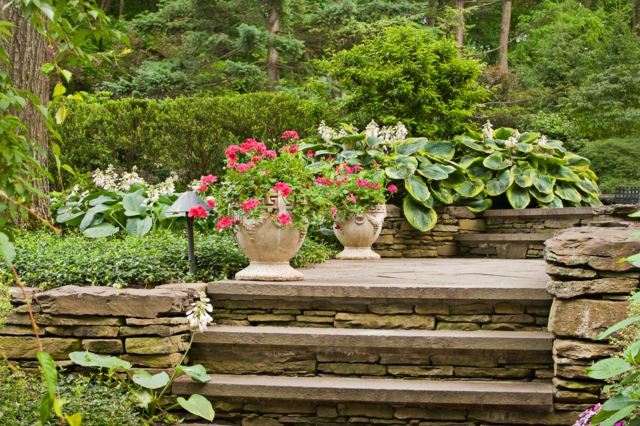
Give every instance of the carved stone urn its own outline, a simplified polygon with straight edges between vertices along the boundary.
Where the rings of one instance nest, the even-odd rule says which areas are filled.
[[[248,218],[244,216],[239,219],[236,235],[236,239],[240,247],[250,261],[249,266],[235,274],[235,280],[276,281],[297,281],[305,279],[303,274],[291,267],[289,262],[295,255],[303,243],[306,235],[306,229],[302,230],[291,225],[283,225],[277,219],[278,215],[285,213],[292,207],[282,196],[275,194],[270,194],[265,200],[264,212],[258,218]]]
[[[344,250],[335,257],[338,259],[345,259],[354,260],[358,259],[367,260],[371,260],[380,259],[380,256],[371,249],[371,245],[376,241],[380,234],[383,222],[386,215],[386,206],[382,204],[372,207],[363,214],[358,214],[352,215],[345,223],[338,223],[334,225],[334,230],[337,238],[344,247]]]

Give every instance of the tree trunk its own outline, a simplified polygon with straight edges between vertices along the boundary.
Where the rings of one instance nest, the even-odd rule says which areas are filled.
[[[118,15],[121,20],[124,16],[125,5],[125,1],[124,0],[120,0],[119,5],[119,13]]]
[[[510,27],[512,3],[512,0],[503,0],[501,28],[499,39],[499,48],[498,69],[501,74],[505,75],[509,72],[508,63],[508,51]]]
[[[267,24],[267,28],[270,38],[268,49],[267,68],[268,88],[273,90],[279,81],[279,75],[278,60],[279,54],[274,44],[274,38],[280,33],[280,16],[282,4],[282,0],[270,0],[270,10]]]
[[[47,105],[50,93],[49,77],[40,71],[41,66],[49,60],[49,51],[46,41],[22,14],[20,9],[13,6],[3,9],[9,0],[0,0],[0,18],[11,22],[14,26],[10,28],[12,36],[5,48],[12,68],[7,71],[14,86],[22,90],[28,90],[38,97],[43,105]],[[17,115],[29,128],[28,136],[32,140],[34,157],[45,170],[48,166],[48,132],[43,114],[29,102],[26,106],[22,111],[17,111]],[[42,218],[50,218],[48,194],[49,190],[49,182],[47,178],[38,173],[41,177],[34,179],[34,187],[42,192],[44,196],[33,195],[32,200],[32,207]]]
[[[434,27],[437,25],[437,21],[438,7],[439,5],[437,0],[432,0],[431,9],[428,19],[428,25]]]
[[[632,7],[632,30],[638,33],[640,33],[640,0],[633,0]]]
[[[459,18],[460,20],[456,27],[456,33],[455,31],[457,45],[459,50],[462,51],[464,43],[464,0],[455,0],[455,6],[459,13]]]
[[[583,0],[583,5],[587,8],[591,8],[592,4],[592,0]]]

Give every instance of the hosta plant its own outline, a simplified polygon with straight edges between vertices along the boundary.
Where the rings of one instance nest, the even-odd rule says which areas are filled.
[[[66,193],[55,193],[51,204],[55,222],[67,228],[76,228],[85,236],[91,238],[106,237],[123,231],[130,235],[141,237],[150,232],[152,228],[160,226],[163,221],[166,226],[170,226],[172,216],[165,213],[167,209],[176,200],[175,187],[177,176],[173,175],[157,185],[150,185],[136,173],[136,169],[120,174],[111,166],[104,171],[96,170],[92,176],[94,186],[86,190],[78,186]]]
[[[599,205],[597,179],[586,158],[567,152],[560,141],[551,141],[537,133],[519,133],[516,129],[501,128],[494,131],[489,123],[483,127],[483,132],[465,134],[448,141],[408,138],[400,123],[395,127],[381,129],[373,122],[362,132],[345,124],[339,132],[322,124],[319,129],[323,142],[301,146],[314,161],[308,167],[312,170],[322,169],[322,161],[346,162],[352,166],[359,164],[364,167],[380,168],[391,182],[399,187],[404,214],[410,224],[418,230],[427,231],[435,226],[437,219],[435,207],[445,205],[463,205],[477,214],[504,200],[512,208]]]

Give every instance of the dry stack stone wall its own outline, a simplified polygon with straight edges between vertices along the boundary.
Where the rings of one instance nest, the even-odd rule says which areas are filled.
[[[433,230],[425,233],[413,229],[403,216],[401,209],[396,206],[387,205],[387,214],[380,237],[373,247],[382,257],[428,258],[457,256],[464,257],[531,258],[542,258],[544,248],[544,241],[562,230],[574,227],[592,226],[607,227],[615,226],[620,227],[638,226],[639,222],[627,217],[631,213],[640,210],[640,206],[632,205],[614,205],[594,207],[547,209],[540,208],[519,210],[507,209],[488,210],[480,214],[474,214],[465,207],[448,207],[438,210],[438,223]]]
[[[177,363],[186,347],[190,334],[189,326],[185,313],[192,302],[196,292],[206,287],[202,285],[161,286],[154,289],[116,289],[108,287],[89,287],[67,286],[38,293],[32,291],[28,292],[44,349],[63,365],[68,364],[68,353],[75,351],[88,350],[96,353],[117,355],[137,366],[153,368],[171,367]],[[36,364],[36,341],[22,293],[12,288],[12,299],[15,309],[6,317],[5,326],[0,328],[0,352],[28,367]]]
[[[553,358],[554,362],[554,401],[556,410],[581,410],[599,401],[603,383],[589,379],[584,370],[595,361],[609,356],[616,350],[603,341],[595,340],[598,334],[627,316],[627,297],[639,286],[640,272],[627,263],[620,263],[619,259],[640,251],[640,240],[631,238],[634,230],[623,227],[585,227],[567,230],[546,242],[545,258],[547,263],[547,272],[552,278],[547,288],[554,297],[549,320],[549,331],[554,334]]]

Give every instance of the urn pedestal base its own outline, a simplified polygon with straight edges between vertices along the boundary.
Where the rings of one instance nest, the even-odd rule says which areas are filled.
[[[251,261],[249,266],[235,274],[235,280],[252,281],[299,281],[304,280],[303,274],[290,266],[289,262],[265,262]]]
[[[336,255],[336,259],[349,260],[377,260],[381,258],[379,254],[375,253],[370,247],[344,247],[343,251]]]

